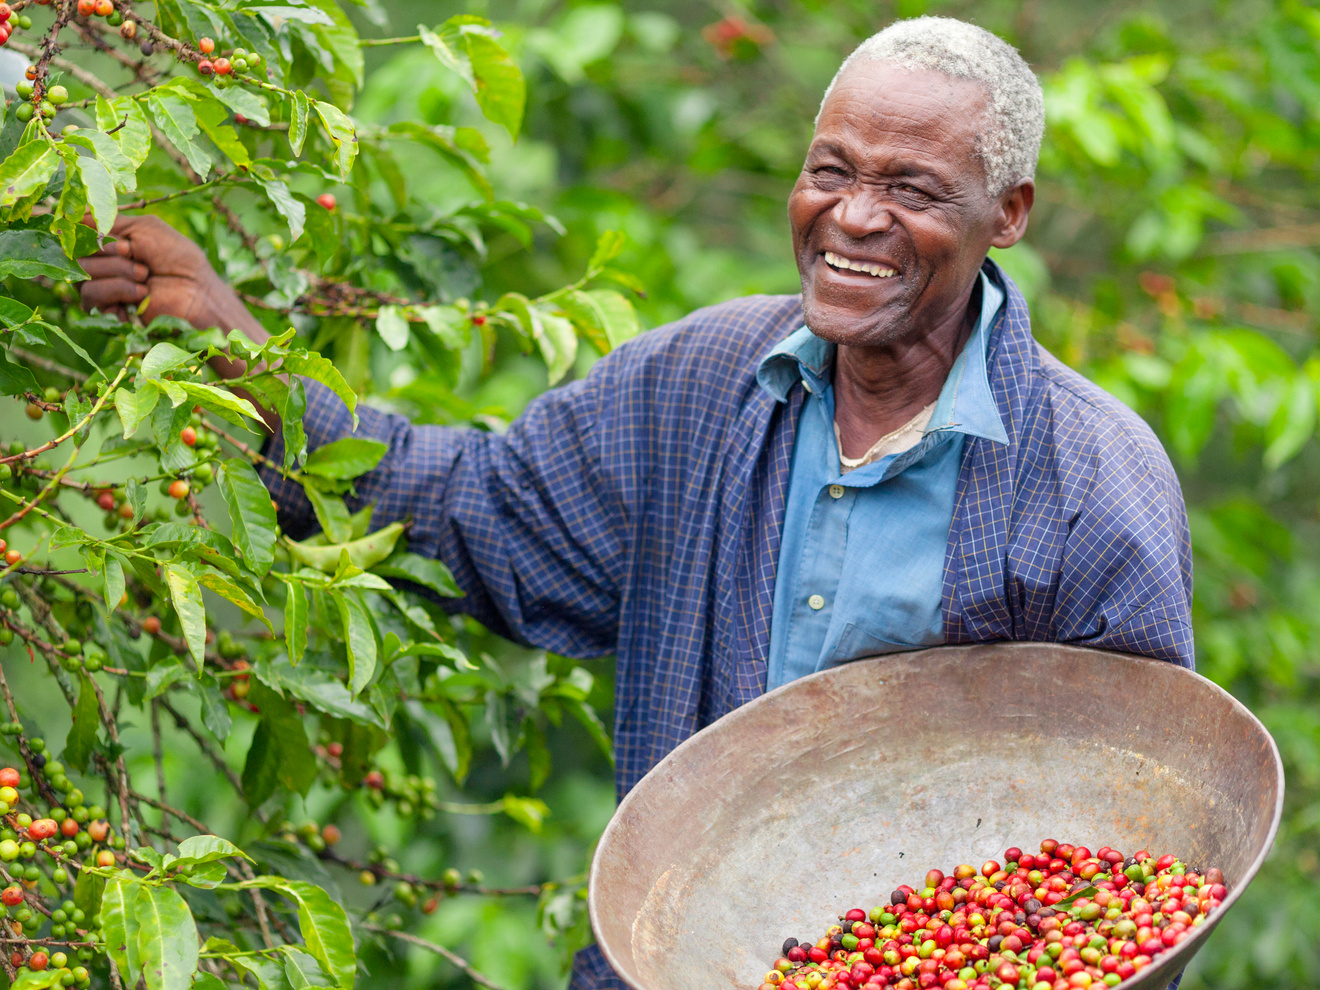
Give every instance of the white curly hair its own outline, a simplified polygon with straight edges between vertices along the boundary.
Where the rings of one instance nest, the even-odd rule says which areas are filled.
[[[933,70],[951,77],[972,80],[984,86],[988,99],[986,128],[980,136],[979,147],[988,193],[994,197],[1020,181],[1034,178],[1045,122],[1043,94],[1038,78],[1015,48],[994,34],[973,24],[947,17],[923,16],[896,22],[862,42],[843,62],[822,98],[822,107],[846,69],[856,61],[883,62],[910,70]]]

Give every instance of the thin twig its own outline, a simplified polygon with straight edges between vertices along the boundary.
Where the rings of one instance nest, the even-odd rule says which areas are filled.
[[[479,972],[460,956],[443,946],[407,932],[392,930],[364,924],[365,929],[373,932],[402,940],[419,946],[440,955],[465,973],[474,982],[491,990],[504,990],[504,988]]]

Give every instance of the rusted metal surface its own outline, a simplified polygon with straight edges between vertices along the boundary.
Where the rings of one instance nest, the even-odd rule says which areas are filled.
[[[1273,739],[1245,707],[1212,683],[1172,664],[1052,643],[941,648],[856,662],[791,683],[744,706],[685,742],[653,769],[623,801],[599,843],[590,878],[590,918],[607,960],[635,990],[755,989],[786,936],[814,938],[845,909],[884,903],[897,884],[915,882],[927,869],[998,858],[1010,844],[1029,848],[1044,838],[1178,854],[1185,862],[1222,868],[1231,893],[1211,923],[1122,986],[1152,990],[1164,987],[1195,953],[1259,868],[1273,840],[1282,809],[1283,771]]]

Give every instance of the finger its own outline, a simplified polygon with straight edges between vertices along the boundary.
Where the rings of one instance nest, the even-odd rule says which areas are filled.
[[[122,257],[107,257],[98,255],[83,259],[82,264],[84,269],[92,279],[121,278],[144,283],[150,276],[150,270],[147,266]]]
[[[141,283],[122,278],[97,279],[81,284],[81,296],[84,308],[108,310],[116,306],[137,306],[148,294],[147,287]]]

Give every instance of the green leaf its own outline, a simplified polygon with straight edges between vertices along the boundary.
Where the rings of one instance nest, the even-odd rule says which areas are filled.
[[[227,704],[216,685],[214,678],[207,674],[202,677],[198,686],[198,691],[203,725],[219,740],[224,741],[228,736],[232,722]]]
[[[205,619],[205,608],[197,578],[180,564],[172,563],[166,566],[164,575],[169,589],[172,603],[180,622],[189,651],[200,669],[204,664],[204,657],[206,630]]]
[[[628,299],[616,291],[607,289],[593,289],[586,293],[596,304],[605,319],[604,326],[611,347],[617,347],[636,336],[641,330],[636,312]]]
[[[304,794],[315,779],[317,770],[315,759],[312,755],[301,718],[290,704],[262,685],[253,686],[248,698],[255,698],[262,715],[249,747],[241,780],[245,799],[251,807],[257,807],[272,795],[277,785],[282,785],[292,792]]]
[[[305,541],[300,543],[287,541],[286,546],[292,558],[299,563],[328,574],[334,574],[339,567],[342,555],[346,554],[353,565],[367,571],[388,557],[404,530],[403,522],[395,522],[361,539],[340,544],[318,545]]]
[[[28,392],[40,392],[40,387],[32,373],[28,368],[22,365],[13,364],[6,360],[0,359],[0,394],[15,396],[22,395]]]
[[[250,859],[242,849],[230,841],[221,837],[209,834],[200,834],[185,839],[179,843],[177,855],[174,866],[196,863],[204,863],[232,857]]]
[[[269,491],[251,464],[244,460],[236,458],[223,463],[216,475],[218,487],[227,507],[231,523],[231,538],[243,555],[245,563],[259,576],[265,576],[274,561],[274,549],[278,533],[277,517]]]
[[[138,923],[138,949],[143,977],[149,990],[188,990],[198,961],[199,947],[197,928],[187,904],[172,887],[143,885],[135,905]]]
[[[278,213],[284,218],[289,228],[291,241],[295,241],[302,236],[305,227],[306,211],[304,204],[296,199],[290,191],[286,183],[281,180],[256,176],[256,181]]]
[[[298,948],[285,945],[284,949],[285,953],[284,974],[289,983],[291,990],[321,990],[328,987],[332,980],[322,969],[314,957]]]
[[[122,874],[110,878],[106,883],[101,902],[101,927],[106,949],[119,970],[124,986],[135,986],[141,971],[139,960],[139,924],[137,904],[141,887],[129,876]]]
[[[154,383],[144,382],[138,386],[138,390],[133,392],[121,387],[116,389],[114,399],[115,406],[121,421],[125,439],[133,437],[142,422],[151,414],[160,397],[160,391]]]
[[[190,102],[179,96],[157,90],[150,93],[147,99],[149,109],[158,127],[168,140],[184,155],[192,168],[204,179],[209,175],[212,163],[208,155],[194,140],[199,132],[196,116]]]
[[[244,425],[243,417],[260,422],[261,418],[254,406],[247,400],[238,396],[226,389],[198,382],[186,381],[178,383],[193,404],[198,404],[235,424]]]
[[[593,708],[582,701],[575,698],[562,698],[561,702],[587,730],[600,748],[613,767],[614,761],[613,746],[608,731]]]
[[[205,571],[197,575],[198,584],[207,588],[238,607],[241,611],[263,623],[272,633],[275,629],[261,607],[247,592],[231,579],[214,571]]]
[[[1056,911],[1064,910],[1071,906],[1074,902],[1083,897],[1093,897],[1098,891],[1097,887],[1088,885],[1074,891],[1053,905]]]
[[[19,147],[0,164],[0,207],[8,207],[44,189],[58,167],[60,159],[53,145],[47,141],[32,141]]]
[[[117,609],[125,589],[125,577],[122,563],[119,557],[107,552],[103,570],[104,594],[107,611],[113,612]]]
[[[247,886],[258,886],[273,890],[294,901],[297,907],[300,931],[306,948],[341,990],[352,990],[356,973],[356,962],[353,937],[346,912],[325,890],[308,882],[268,876],[245,882]]]
[[[0,278],[11,276],[22,279],[44,276],[56,280],[81,280],[88,277],[78,263],[67,258],[58,238],[39,230],[0,230]]]
[[[102,899],[106,884],[106,878],[86,870],[81,870],[78,874],[73,896],[74,903],[77,908],[83,910],[84,914],[89,918],[97,914],[101,909]]]
[[[446,699],[441,698],[424,706],[419,702],[411,699],[405,702],[406,709],[415,721],[424,727],[437,753],[457,784],[461,785],[469,772],[472,753],[472,745],[468,722],[458,708]],[[440,709],[439,715],[435,711],[436,707]]]
[[[544,308],[535,307],[539,319],[534,326],[540,327],[536,342],[547,365],[549,385],[553,385],[560,381],[572,366],[576,357],[578,340],[571,321]]]
[[[133,193],[136,188],[136,167],[123,152],[122,148],[110,135],[93,128],[82,128],[74,133],[64,136],[63,140],[66,145],[76,145],[90,150],[112,176],[116,190],[126,193]]]
[[[13,982],[9,984],[9,990],[44,990],[55,985],[61,978],[60,971],[52,968],[40,971],[24,968]]]
[[[261,127],[267,127],[270,123],[269,111],[265,97],[245,86],[231,86],[223,89],[213,88],[206,91],[235,112],[244,115],[253,123]]]
[[[79,694],[72,712],[72,721],[63,752],[64,761],[81,772],[85,772],[95,743],[100,723],[98,701],[94,686],[87,674],[80,676]]]
[[[165,374],[178,368],[195,362],[196,358],[192,353],[168,342],[159,342],[143,357],[139,376],[148,380],[158,379]]]
[[[460,49],[462,36],[455,31],[436,32],[419,23],[418,32],[421,40],[432,52],[442,64],[460,76],[475,93],[477,83],[470,60],[465,49]],[[452,18],[445,24],[446,29],[459,18]]]
[[[349,684],[350,693],[355,696],[361,692],[371,680],[375,673],[377,661],[377,648],[373,626],[366,611],[354,593],[333,593],[332,597],[336,603],[344,632],[350,679]]]
[[[226,108],[220,103],[210,100],[199,100],[193,104],[197,121],[203,131],[217,148],[236,166],[245,167],[251,163],[251,158],[247,149],[232,126],[228,123],[229,115]]]
[[[312,484],[306,484],[303,489],[313,507],[314,512],[328,543],[346,543],[354,538],[353,525],[348,511],[341,498],[323,493]]]
[[[146,159],[153,145],[153,141],[147,117],[140,104],[135,98],[125,96],[109,102],[98,96],[96,106],[97,126],[112,137],[119,145],[121,151],[135,168],[140,167]]]
[[[342,480],[355,478],[374,469],[388,451],[388,446],[378,441],[355,437],[348,437],[319,447],[308,455],[303,469],[305,473],[327,478]]]
[[[385,577],[403,579],[422,585],[443,597],[462,597],[463,593],[454,580],[450,570],[439,560],[408,552],[397,552],[372,568],[372,572]]]
[[[525,102],[525,85],[522,74],[507,51],[485,33],[464,32],[468,55],[476,81],[475,93],[478,103],[487,119],[504,127],[515,140],[521,125]]]
[[[335,148],[335,163],[338,169],[340,178],[346,180],[350,172],[357,153],[357,139],[352,120],[338,108],[331,104],[315,100],[315,108],[325,127]]]
[[[293,155],[300,156],[307,133],[309,112],[311,102],[304,92],[298,90],[293,93],[291,105],[288,137]]]
[[[381,338],[390,350],[397,352],[405,348],[410,340],[410,332],[408,321],[404,318],[402,308],[395,305],[386,305],[379,308],[376,324],[377,331]]]
[[[595,272],[619,256],[626,246],[626,236],[622,231],[614,230],[607,230],[600,235],[587,267],[589,273]]]
[[[86,156],[78,156],[77,163],[80,177],[86,192],[88,208],[94,218],[97,231],[103,235],[108,234],[116,219],[118,206],[113,179],[110,173],[99,160]]]
[[[305,588],[300,583],[288,582],[284,618],[284,635],[290,663],[295,666],[302,658],[306,649],[308,634],[308,606]]]
[[[306,410],[306,398],[305,387],[301,379],[292,377],[283,402],[279,407],[284,445],[283,467],[291,467],[306,455],[306,436],[303,420]]]
[[[305,354],[293,353],[284,356],[282,360],[282,369],[297,375],[305,376],[325,386],[335,393],[345,404],[353,415],[353,422],[356,427],[358,420],[355,410],[357,402],[356,394],[333,363],[321,355],[309,352]]]

